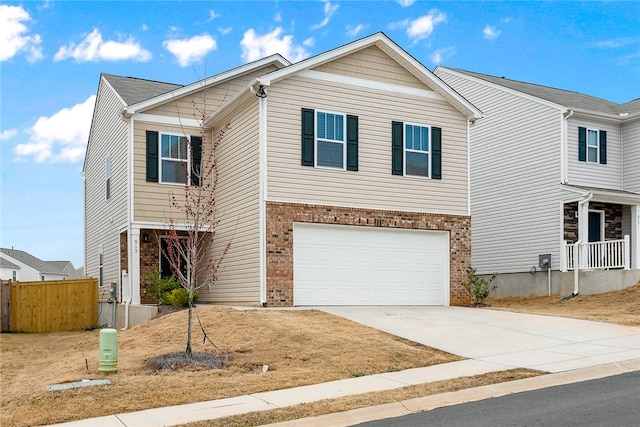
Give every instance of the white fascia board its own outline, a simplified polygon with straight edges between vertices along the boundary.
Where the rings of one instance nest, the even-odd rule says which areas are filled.
[[[376,46],[396,60],[412,74],[422,81],[429,87],[444,97],[455,107],[469,118],[474,120],[482,117],[482,112],[443,82],[422,64],[401,48],[384,34],[380,32],[307,59],[280,70],[261,76],[258,80],[261,85],[268,86],[287,77],[318,66],[344,56],[371,46]]]
[[[580,109],[573,109],[575,116],[587,119],[595,119],[604,120],[620,124],[624,121],[622,117],[618,114],[606,113]]]
[[[431,90],[421,89],[376,81],[339,75],[323,72],[308,70],[304,70],[296,74],[298,77],[344,84],[354,86],[380,91],[386,91],[396,93],[400,93],[414,96],[424,98],[442,101],[448,101],[440,94]]]
[[[238,92],[230,99],[224,103],[215,110],[207,117],[203,123],[203,126],[207,128],[209,127],[213,127],[215,122],[217,118],[224,117],[226,112],[230,110],[238,101],[244,99],[248,97],[248,95],[252,95],[252,87],[257,83],[257,79],[254,79],[250,84],[242,89]]]
[[[198,128],[202,128],[202,121],[195,119],[188,119],[177,117],[154,115],[147,114],[141,113],[136,113],[131,117],[136,121],[148,122],[150,123],[177,126],[193,127]]]
[[[627,191],[620,191],[603,189],[589,188],[589,189],[571,186],[571,185],[566,184],[561,187],[568,191],[585,194],[592,194],[593,198],[592,201],[630,205],[635,205],[640,204],[640,193],[635,193]]]
[[[174,99],[180,98],[203,89],[212,85],[218,84],[263,67],[272,64],[278,67],[287,67],[291,63],[278,54],[274,54],[256,61],[235,68],[205,79],[177,89],[147,100],[129,106],[125,108],[125,114],[130,115],[161,105]]]
[[[521,97],[564,112],[570,110],[568,107],[539,98],[495,83],[453,70],[442,66],[438,66],[435,71],[437,74],[441,70],[452,75],[497,89],[513,95]]]

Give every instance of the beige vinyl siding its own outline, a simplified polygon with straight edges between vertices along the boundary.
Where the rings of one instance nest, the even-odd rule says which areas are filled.
[[[274,65],[270,65],[249,73],[192,94],[145,111],[143,112],[146,114],[195,119],[203,119],[203,113],[207,116],[210,114],[223,103],[230,100],[234,95],[255,79],[263,75],[278,70]]]
[[[248,302],[258,304],[260,300],[259,276],[260,272],[259,207],[259,186],[258,111],[257,98],[252,96],[242,105],[237,108],[228,120],[230,127],[221,141],[215,156],[219,166],[219,176],[216,192],[216,210],[218,223],[214,246],[214,255],[219,256],[230,240],[231,246],[220,267],[217,283],[208,291],[201,292],[201,300],[208,302]],[[216,128],[214,135],[219,134]]]
[[[269,88],[268,109],[268,143],[267,198],[271,201],[306,203],[377,209],[399,210],[466,215],[468,211],[467,174],[467,118],[446,102],[378,90],[373,93],[360,87],[305,78],[291,77]],[[301,166],[301,111],[303,107],[359,116],[359,172],[354,172]],[[418,177],[395,176],[391,174],[391,123],[395,120],[442,128],[442,180],[434,180]]]
[[[622,190],[621,140],[620,125],[572,117],[568,121],[567,127],[568,141],[568,183],[571,184]],[[584,127],[594,130],[603,130],[607,132],[607,164],[603,165],[598,163],[582,162],[578,160],[578,127]]]
[[[159,124],[140,121],[134,121],[134,221],[167,223],[171,217],[179,223],[184,219],[177,212],[170,210],[170,201],[171,193],[175,194],[177,198],[184,197],[184,184],[154,183],[146,181],[146,131],[151,130],[170,134],[188,136],[201,136],[201,128],[193,128]],[[206,157],[205,148],[210,146],[211,136],[209,131],[203,140],[203,162]]]
[[[623,124],[622,128],[623,166],[623,189],[627,191],[631,191],[640,193],[640,119],[633,122]]]
[[[365,79],[411,87],[425,90],[429,88],[422,82],[376,46],[372,46],[367,48],[353,53],[349,55],[311,69],[314,71],[324,72],[346,76]]]
[[[503,273],[529,271],[532,266],[537,266],[539,254],[552,253],[552,268],[559,268],[559,253],[561,234],[561,196],[560,192],[561,156],[561,112],[531,100],[440,69],[437,75],[483,112],[484,117],[471,127],[471,170],[472,260],[473,265],[479,273],[499,272]]]
[[[120,284],[119,237],[119,228],[126,226],[128,210],[127,173],[128,156],[127,145],[127,125],[119,114],[124,105],[108,84],[103,79],[99,86],[91,132],[88,144],[84,170],[85,176],[85,260],[86,272],[89,277],[99,278],[98,247],[103,245],[103,280],[105,285],[115,282]],[[110,199],[106,200],[105,161],[107,155],[111,155],[111,192]]]

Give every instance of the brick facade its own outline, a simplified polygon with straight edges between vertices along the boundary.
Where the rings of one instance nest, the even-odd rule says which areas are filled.
[[[618,240],[623,238],[622,227],[622,205],[617,204],[594,202],[589,203],[589,210],[604,211],[605,233],[604,240]],[[578,202],[564,204],[564,239],[569,243],[576,243],[578,236],[578,219],[576,215],[578,206]]]
[[[468,294],[460,284],[466,279],[465,271],[471,264],[471,249],[470,220],[469,216],[364,209],[289,203],[267,202],[266,211],[266,268],[267,306],[293,306],[293,222],[304,222],[372,227],[383,227],[428,230],[445,230],[450,232],[450,305],[470,305],[470,299]]]

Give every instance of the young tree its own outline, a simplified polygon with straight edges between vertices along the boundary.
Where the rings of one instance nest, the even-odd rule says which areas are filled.
[[[178,192],[170,191],[170,215],[166,225],[166,248],[163,252],[173,273],[182,286],[188,293],[188,324],[186,354],[188,358],[192,359],[191,333],[194,296],[198,290],[212,285],[216,282],[218,269],[230,247],[232,241],[228,241],[221,253],[216,256],[212,255],[214,238],[219,221],[216,217],[216,188],[218,181],[218,166],[214,154],[230,125],[226,123],[209,145],[207,129],[201,128],[199,138],[192,137],[188,145],[189,157],[194,163],[190,170],[185,170],[187,177],[184,187]],[[198,160],[198,153],[203,153]]]

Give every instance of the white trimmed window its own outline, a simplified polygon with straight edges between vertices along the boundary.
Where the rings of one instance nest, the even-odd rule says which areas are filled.
[[[188,172],[190,170],[189,161],[189,151],[188,147],[189,141],[187,137],[177,135],[165,134],[160,134],[160,157],[160,181],[164,183],[168,183],[187,184]]]
[[[316,140],[315,151],[316,166],[341,169],[345,169],[346,151],[346,122],[344,114],[334,113],[322,111],[316,111]]]
[[[111,191],[111,159],[110,155],[108,155],[105,160],[105,183],[106,199],[108,200],[110,199]]]
[[[404,155],[405,175],[414,176],[430,177],[430,140],[429,135],[431,129],[427,126],[405,123],[405,134]]]
[[[599,161],[599,155],[598,157],[599,149],[599,144],[598,131],[596,130],[587,129],[587,162],[598,163]]]

